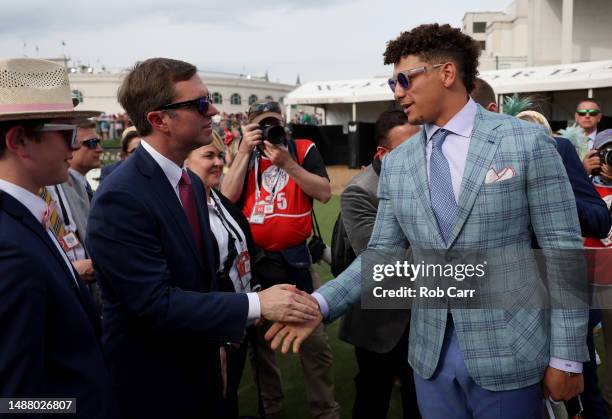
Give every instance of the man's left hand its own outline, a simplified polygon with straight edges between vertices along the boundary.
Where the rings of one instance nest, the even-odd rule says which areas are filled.
[[[292,164],[296,164],[292,157],[287,148],[283,145],[275,145],[266,140],[264,141],[265,153],[266,155],[274,165],[285,170]]]
[[[555,401],[566,401],[582,393],[584,389],[584,379],[582,374],[569,374],[565,372],[549,366],[546,370],[543,385],[544,398],[550,398]]]

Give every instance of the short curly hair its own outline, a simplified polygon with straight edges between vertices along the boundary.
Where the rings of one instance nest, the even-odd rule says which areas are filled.
[[[441,60],[453,61],[457,66],[464,85],[468,93],[474,89],[474,81],[478,73],[478,60],[480,53],[480,46],[474,39],[447,24],[442,25],[436,24],[423,24],[409,31],[403,32],[395,39],[387,43],[387,47],[383,55],[385,65],[398,63],[404,56],[414,55],[430,63]]]

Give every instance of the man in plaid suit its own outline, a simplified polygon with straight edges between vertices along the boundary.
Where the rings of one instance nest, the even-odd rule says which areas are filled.
[[[509,418],[540,417],[543,397],[565,401],[583,391],[582,362],[588,359],[586,343],[588,311],[580,305],[542,309],[548,299],[559,301],[572,300],[565,290],[570,285],[560,258],[551,257],[558,251],[581,249],[580,229],[573,194],[552,139],[539,127],[508,116],[490,113],[477,105],[469,97],[477,72],[479,49],[474,40],[448,25],[431,24],[418,27],[389,42],[384,55],[386,64],[394,64],[394,76],[388,82],[411,124],[424,124],[421,132],[389,154],[383,165],[378,191],[380,202],[376,222],[368,248],[373,250],[432,249],[450,255],[474,250],[488,252],[502,249],[501,255],[517,254],[490,267],[503,280],[512,283],[491,283],[507,290],[517,303],[515,307],[485,307],[478,309],[462,309],[450,301],[437,308],[422,309],[430,303],[418,301],[413,304],[409,342],[409,361],[414,369],[420,410],[424,418]],[[326,321],[333,321],[359,301],[362,281],[360,256],[347,270],[314,293]],[[295,352],[317,321],[298,326],[275,324],[265,336],[286,353],[292,345]],[[533,258],[519,257],[530,252],[532,230],[546,255],[548,291],[540,283]],[[521,298],[530,302],[521,307]]]

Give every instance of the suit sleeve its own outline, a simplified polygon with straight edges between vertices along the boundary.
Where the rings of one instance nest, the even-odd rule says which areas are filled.
[[[606,237],[611,227],[611,221],[609,212],[605,203],[601,198],[593,186],[584,169],[579,157],[574,148],[568,140],[564,139],[557,139],[557,143],[558,149],[562,157],[575,197],[582,235],[586,237],[602,238]]]
[[[348,236],[349,242],[356,255],[360,254],[367,246],[370,239],[376,218],[377,206],[372,200],[366,190],[359,186],[355,185],[349,185],[342,194],[340,199],[341,210],[343,223]]]
[[[44,273],[36,271],[38,264],[25,252],[15,247],[14,243],[0,242],[0,265],[2,274],[0,278],[0,328],[2,336],[0,340],[0,397],[41,397],[45,391],[43,378],[44,362],[45,312],[45,296]]]
[[[127,311],[146,326],[157,330],[182,333],[197,333],[214,340],[240,341],[246,324],[248,309],[248,299],[246,294],[188,291],[171,285],[170,274],[160,240],[159,221],[139,200],[118,186],[111,190],[106,190],[96,199],[90,215],[87,240],[97,274],[103,286],[107,285]]]
[[[378,188],[379,205],[370,240],[368,244],[368,249],[383,250],[391,252],[408,249],[409,243],[403,232],[395,215],[388,189],[389,181],[384,162]],[[346,313],[354,303],[358,302],[361,296],[362,274],[361,264],[363,256],[367,254],[367,250],[359,255],[351,265],[335,279],[327,283],[316,291],[323,296],[329,307],[329,314],[325,321],[330,322]],[[371,278],[364,278],[363,281],[370,281]]]
[[[541,131],[532,145],[527,174],[527,192],[532,226],[545,258],[547,281],[551,306],[551,330],[550,357],[573,361],[587,361],[589,357],[586,342],[588,318],[588,307],[583,295],[586,284],[584,259],[581,252],[582,242],[580,235],[580,226],[573,193],[561,160],[555,149],[553,140]]]

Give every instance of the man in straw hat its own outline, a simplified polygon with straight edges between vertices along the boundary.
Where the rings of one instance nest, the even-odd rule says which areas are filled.
[[[192,150],[210,143],[212,134],[212,117],[217,113],[207,88],[199,77],[195,65],[173,59],[153,58],[139,63],[127,74],[117,96],[142,138],[140,145],[131,157],[123,162],[99,187],[92,203],[87,235],[88,245],[103,292],[105,343],[122,413],[125,418],[226,418],[225,413],[219,411],[223,396],[222,376],[225,370],[221,348],[228,342],[241,342],[246,326],[262,317],[292,321],[314,317],[316,304],[290,286],[282,285],[257,293],[235,293],[219,292],[215,274],[217,268],[212,249],[212,239],[203,184],[197,175],[183,168],[185,160]],[[251,271],[247,259],[242,269]]]
[[[44,186],[61,183],[68,179],[69,160],[76,145],[76,121],[99,114],[92,111],[74,111],[66,69],[49,61],[30,59],[0,59],[0,273],[0,329],[2,333],[0,356],[0,398],[16,398],[75,399],[70,403],[55,404],[62,411],[72,410],[80,418],[118,418],[118,412],[109,374],[106,368],[100,341],[101,330],[98,317],[88,292],[66,255],[61,222],[48,193],[44,193]]]

